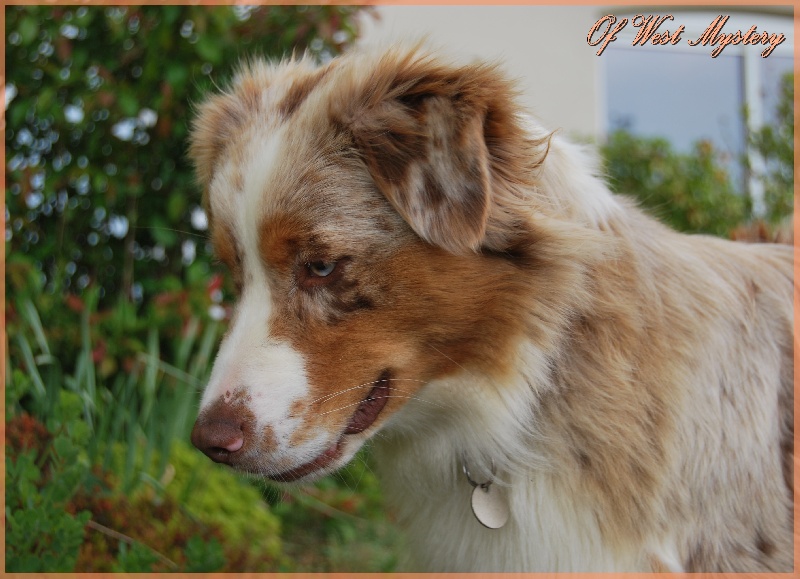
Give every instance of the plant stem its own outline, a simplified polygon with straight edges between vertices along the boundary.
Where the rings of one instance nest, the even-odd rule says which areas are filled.
[[[177,569],[178,565],[173,561],[168,558],[154,549],[124,534],[91,520],[87,521],[87,526],[108,536],[131,545],[138,543],[142,545],[172,569]]]

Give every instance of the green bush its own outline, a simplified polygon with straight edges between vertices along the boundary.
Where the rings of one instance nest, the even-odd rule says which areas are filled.
[[[7,437],[17,444],[16,452],[6,452],[6,572],[67,572],[73,570],[77,560],[78,550],[84,539],[85,526],[91,514],[85,510],[73,515],[67,512],[66,506],[85,479],[89,469],[85,459],[81,460],[79,446],[84,440],[74,438],[63,432],[56,436],[51,435],[27,414],[7,426]],[[46,438],[46,444],[39,444],[41,438]]]
[[[184,154],[190,107],[214,84],[223,84],[239,59],[257,52],[274,58],[304,48],[321,60],[333,55],[354,40],[356,7],[313,6],[240,8],[187,6],[137,7],[12,6],[6,9],[6,55],[15,64],[8,71],[6,206],[6,321],[7,325],[6,426],[14,441],[7,448],[6,547],[8,571],[162,572],[349,570],[392,570],[396,535],[385,517],[374,477],[343,474],[306,489],[280,490],[263,482],[249,481],[213,463],[186,444],[200,394],[224,325],[212,310],[227,307],[220,294],[228,282],[211,267],[204,226],[198,219],[199,194]]]
[[[282,558],[278,519],[268,511],[257,490],[239,482],[233,472],[197,465],[204,458],[181,443],[171,456],[181,475],[162,477],[161,481],[146,477],[150,484],[138,486],[134,491],[124,491],[113,472],[90,466],[85,449],[85,438],[76,436],[74,426],[82,424],[79,401],[73,400],[69,392],[62,392],[63,399],[69,401],[55,413],[64,421],[53,434],[32,416],[23,413],[8,420],[6,520],[6,570],[10,572],[142,572],[169,571],[203,572],[248,570],[267,571],[279,568]],[[113,444],[116,458],[109,466],[118,471],[129,455],[130,449]],[[196,497],[221,496],[221,501],[197,501]],[[144,466],[139,461],[136,467],[144,472]],[[191,476],[196,484],[185,484]]]
[[[141,302],[209,276],[209,252],[199,203],[200,197],[185,153],[188,124],[194,104],[216,84],[223,84],[240,59],[259,54],[275,58],[306,49],[320,60],[335,54],[355,39],[357,7],[303,6],[235,7],[177,6],[62,6],[10,6],[6,8],[6,47],[7,69],[6,154],[7,252],[29,254],[48,292],[80,294],[89,285],[100,288],[101,309],[116,301],[119,296]]]
[[[777,223],[793,214],[794,198],[794,74],[787,74],[781,79],[780,96],[776,111],[774,124],[767,124],[750,136],[750,144],[763,159],[765,164],[765,173],[755,176],[763,181],[766,212],[764,219],[769,223]]]
[[[605,161],[610,187],[616,192],[634,197],[644,207],[657,217],[679,231],[727,236],[730,230],[747,219],[750,214],[747,198],[735,191],[712,146],[707,142],[698,142],[690,154],[677,153],[666,140],[659,138],[641,138],[624,131],[616,131],[601,148]]]
[[[35,307],[22,298],[16,309],[22,313],[15,339],[22,357],[7,379],[6,400],[7,456],[6,537],[7,568],[11,571],[141,572],[146,571],[389,571],[396,565],[397,533],[386,519],[377,482],[362,456],[339,474],[307,488],[284,491],[263,481],[249,481],[212,462],[187,444],[198,388],[210,367],[208,352],[217,339],[213,327],[200,339],[185,337],[171,350],[185,353],[183,367],[161,361],[153,338],[134,371],[103,378],[97,370],[90,334],[91,305],[81,312],[78,330],[84,340],[72,373],[64,372],[49,343]],[[195,377],[184,369],[195,366]]]
[[[744,226],[753,219],[750,197],[735,191],[717,153],[709,142],[699,141],[690,153],[678,153],[665,139],[637,137],[625,131],[613,132],[601,147],[610,186],[616,192],[631,196],[654,215],[680,231],[728,236],[738,226]],[[793,73],[782,78],[780,98],[775,113],[775,123],[767,125],[749,136],[749,145],[765,160],[765,172],[754,176],[763,182],[766,212],[759,227],[766,230],[780,225],[793,214],[794,194],[794,106]],[[750,170],[748,159],[742,159]]]

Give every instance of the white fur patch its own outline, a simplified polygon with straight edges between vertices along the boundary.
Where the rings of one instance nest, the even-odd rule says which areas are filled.
[[[242,191],[232,188],[233,179],[229,176],[237,162],[231,159],[212,184],[214,191],[215,213],[232,225],[229,229],[237,235],[245,281],[232,326],[222,343],[208,384],[201,402],[201,409],[221,397],[228,399],[235,394],[249,397],[247,405],[256,417],[255,431],[260,432],[266,427],[272,428],[278,443],[278,456],[288,451],[288,440],[296,430],[305,427],[301,418],[289,416],[293,404],[308,397],[309,387],[303,356],[288,344],[274,340],[270,335],[270,326],[272,296],[259,252],[259,224],[267,208],[265,193],[280,156],[282,133],[280,129],[264,127],[255,133],[248,150],[251,154],[244,167],[235,167],[243,172]],[[328,444],[327,433],[321,433],[306,444],[317,452]]]
[[[468,372],[428,384],[403,411],[392,417],[382,437],[376,441],[378,466],[390,474],[384,480],[387,500],[397,508],[400,520],[410,529],[409,538],[416,556],[410,565],[434,572],[586,572],[649,571],[648,562],[633,548],[628,552],[612,550],[603,538],[591,503],[578,499],[532,442],[549,434],[538,431],[529,418],[548,383],[541,351],[524,341],[518,349],[520,374],[501,384]],[[473,479],[489,480],[493,461],[496,472],[493,483],[504,487],[512,515],[508,524],[499,530],[486,530],[475,518],[470,508],[471,487],[461,469],[461,452],[468,458]]]
[[[394,448],[395,441],[409,440],[408,424],[393,422],[385,437],[376,441],[378,466],[391,473],[384,481],[387,499],[397,509],[400,520],[410,529],[409,540],[416,556],[410,567],[435,572],[578,572],[647,571],[647,563],[634,552],[624,553],[612,551],[603,539],[591,505],[577,499],[529,443],[533,436],[547,436],[547,432],[534,434],[525,419],[535,400],[527,383],[521,376],[501,390],[472,376],[463,375],[428,385],[420,401],[449,404],[446,414],[437,415],[436,406],[411,403],[421,414],[401,413],[407,421],[410,417],[417,434],[424,431],[424,443],[410,452]],[[469,468],[476,480],[489,480],[491,470],[489,458],[496,464],[495,483],[504,487],[513,517],[505,527],[495,530],[485,529],[475,518],[470,508],[471,487],[461,471],[460,452],[466,452],[470,462]],[[396,439],[392,436],[395,429],[401,435]],[[529,430],[531,438],[519,434]]]
[[[598,156],[589,146],[584,146],[573,143],[562,137],[559,133],[555,133],[550,140],[550,146],[536,193],[537,200],[548,205],[547,209],[554,214],[561,213],[595,227],[602,227],[621,212],[619,203],[605,185],[600,177],[602,173]],[[533,138],[540,139],[549,133],[530,116],[522,116],[520,120]]]

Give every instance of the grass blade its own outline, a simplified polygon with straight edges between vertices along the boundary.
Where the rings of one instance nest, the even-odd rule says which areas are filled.
[[[143,425],[147,423],[155,401],[158,384],[158,365],[155,361],[159,360],[159,349],[157,329],[151,328],[148,334],[147,353],[147,357],[145,361],[145,370],[143,386],[143,398],[142,409],[139,418],[139,422]]]
[[[28,370],[28,374],[34,387],[34,393],[41,402],[46,398],[46,388],[38,369],[30,344],[26,338],[22,334],[15,336],[23,358],[23,362]]]
[[[175,360],[175,367],[185,371],[187,367],[188,360],[198,335],[200,327],[200,321],[196,316],[192,316],[189,320],[179,344]]]
[[[193,360],[189,370],[190,374],[203,382],[204,384],[210,372],[212,359],[212,354],[217,344],[220,325],[218,321],[211,321],[206,327],[198,351]]]
[[[41,352],[49,357],[51,354],[44,331],[42,323],[36,307],[30,299],[25,298],[20,305],[19,310],[25,320],[32,331]]]
[[[82,371],[82,380],[75,380],[78,391],[85,403],[84,414],[89,427],[94,431],[94,410],[96,406],[96,398],[97,394],[95,369],[91,342],[90,323],[91,314],[95,309],[99,295],[97,290],[88,292],[84,309],[81,315],[81,332],[82,350],[80,354],[79,365]]]

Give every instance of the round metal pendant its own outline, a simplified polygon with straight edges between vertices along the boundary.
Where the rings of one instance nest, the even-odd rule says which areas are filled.
[[[502,527],[507,523],[510,513],[508,504],[502,489],[497,487],[497,485],[490,484],[475,486],[472,493],[471,504],[474,515],[481,524],[490,529],[498,529]]]

